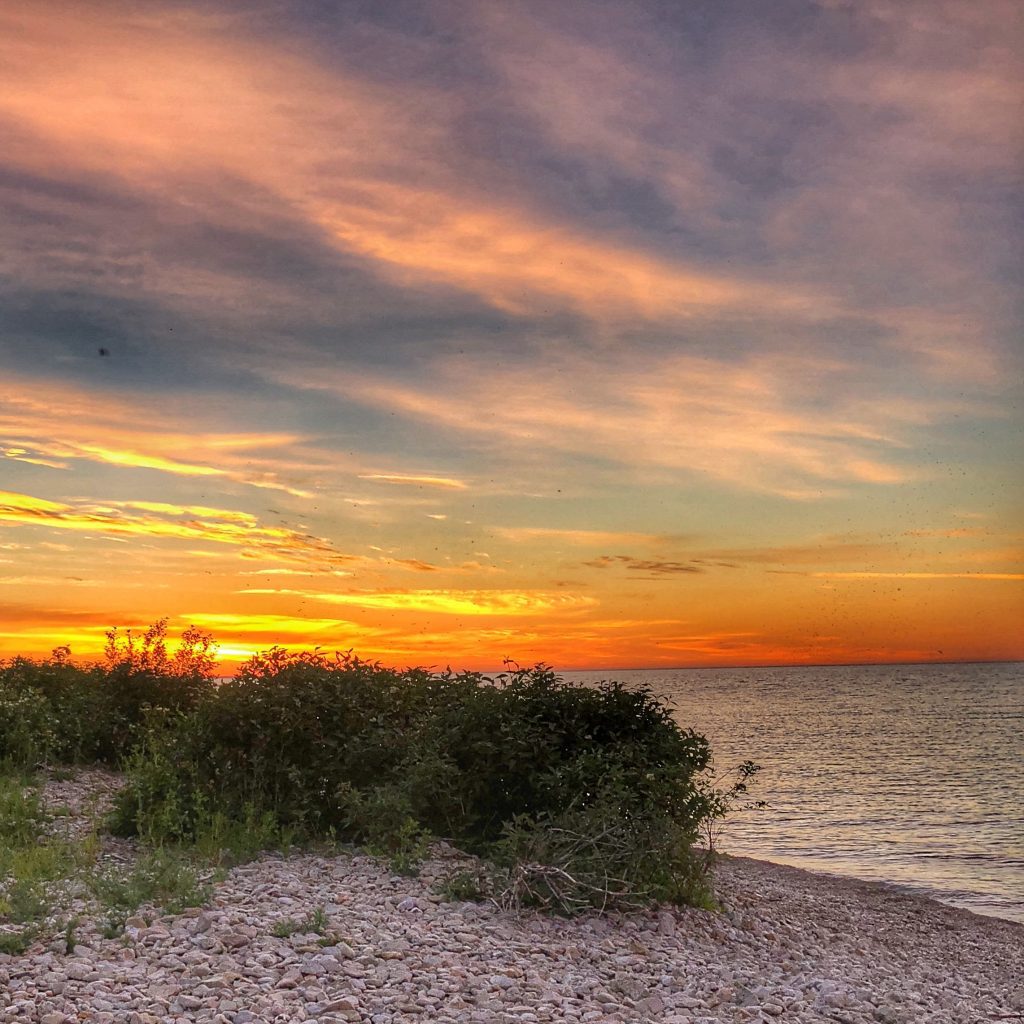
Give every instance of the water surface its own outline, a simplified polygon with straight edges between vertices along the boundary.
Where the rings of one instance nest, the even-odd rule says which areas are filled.
[[[673,704],[678,722],[705,734],[711,741],[719,771],[749,758],[764,766],[752,795],[769,801],[769,808],[734,814],[718,840],[719,849],[805,868],[886,882],[980,913],[1024,921],[1024,664],[863,666],[565,673],[565,678],[591,682],[607,677],[650,688]]]

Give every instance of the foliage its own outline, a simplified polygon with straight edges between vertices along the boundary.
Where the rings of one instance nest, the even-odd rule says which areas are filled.
[[[287,918],[279,919],[272,928],[271,934],[279,938],[287,938],[295,934],[316,934],[323,936],[327,934],[328,926],[328,919],[324,907],[318,906],[303,919]]]
[[[607,682],[591,687],[567,684],[546,666],[523,669],[511,664],[500,676],[390,668],[343,653],[269,651],[254,658],[229,682],[212,684],[212,641],[197,630],[187,631],[176,654],[168,654],[165,619],[139,635],[109,631],[105,666],[75,667],[64,648],[40,663],[17,659],[0,667],[0,706],[20,713],[0,717],[0,757],[19,764],[95,760],[123,766],[128,778],[109,821],[113,832],[143,837],[152,847],[188,843],[210,863],[223,864],[253,856],[260,849],[313,839],[354,841],[389,859],[394,871],[413,873],[437,837],[488,860],[487,878],[452,880],[452,891],[486,892],[507,905],[533,904],[564,913],[660,900],[704,902],[710,857],[698,851],[701,838],[712,848],[718,823],[739,800],[757,766],[745,764],[731,787],[719,788],[711,774],[711,751],[705,738],[676,724],[669,709],[649,691]]]
[[[184,851],[161,847],[146,853],[127,872],[112,868],[93,873],[89,880],[89,889],[107,911],[111,921],[125,918],[141,906],[150,905],[170,913],[179,913],[187,907],[200,906],[209,898],[210,888],[203,880],[194,858]]]
[[[31,926],[17,933],[28,940],[37,933],[36,925],[51,914],[55,898],[54,884],[74,873],[90,853],[88,843],[73,843],[47,832],[48,815],[43,807],[39,787],[31,778],[17,774],[0,774],[0,927],[15,924]],[[5,930],[3,936],[6,941],[12,941],[10,932]]]
[[[167,654],[165,618],[150,626],[139,639],[129,629],[123,636],[116,630],[108,631],[105,665],[77,666],[71,663],[69,647],[57,647],[50,658],[37,661],[18,657],[0,665],[0,764],[28,767],[45,763],[103,763],[117,766],[130,754],[141,734],[143,721],[150,708],[176,712],[193,708],[212,689],[213,639],[192,626],[185,630],[175,655]]]
[[[291,654],[275,648],[185,713],[151,715],[144,742],[127,763],[130,784],[117,807],[116,828],[156,841],[196,841],[215,821],[260,821],[267,837],[280,828],[307,839],[326,836],[358,842],[390,860],[395,871],[411,872],[427,854],[432,838],[442,837],[499,865],[505,902],[532,903],[562,912],[662,900],[704,902],[706,860],[694,846],[737,795],[714,787],[709,776],[711,753],[705,737],[679,727],[650,691],[607,682],[592,688],[568,685],[544,666],[510,670],[493,680],[473,673],[431,675],[417,668],[400,672],[347,655]]]
[[[51,708],[44,695],[35,689],[21,686],[6,673],[0,671],[0,766],[15,767],[31,765],[47,760],[57,745],[57,740]]]

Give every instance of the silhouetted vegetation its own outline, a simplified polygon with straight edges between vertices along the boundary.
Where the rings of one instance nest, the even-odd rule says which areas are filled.
[[[162,619],[138,636],[131,632],[108,631],[104,663],[81,667],[71,663],[69,647],[58,647],[48,659],[37,661],[19,658],[0,664],[0,764],[7,762],[21,767],[51,763],[98,763],[116,767],[132,753],[140,738],[144,719],[154,708],[174,713],[195,708],[202,697],[213,690],[213,639],[194,628],[186,630],[174,655],[169,655],[166,644],[167,619]]]
[[[709,775],[711,753],[705,737],[679,727],[651,692],[610,682],[593,688],[567,684],[544,666],[511,669],[493,679],[479,674],[390,669],[346,654],[290,653],[277,648],[254,658],[231,681],[214,685],[211,638],[190,629],[173,657],[166,649],[166,621],[140,635],[109,633],[105,665],[76,668],[63,648],[45,661],[16,659],[0,667],[0,762],[29,767],[38,763],[98,762],[123,769],[127,779],[111,822],[115,831],[163,844],[259,846],[297,839],[331,839],[357,843],[389,857],[395,869],[412,871],[437,837],[485,859],[471,889],[509,903],[532,903],[568,913],[587,906],[706,901],[707,856],[696,844],[727,811],[756,767],[744,765],[731,789],[716,789]]]

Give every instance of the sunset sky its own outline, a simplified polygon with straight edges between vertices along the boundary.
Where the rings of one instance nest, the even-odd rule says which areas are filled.
[[[104,630],[169,619],[172,634],[192,623],[215,634],[227,664],[274,644],[347,649],[389,664],[497,668],[505,657],[566,668],[1024,658],[1024,531],[1021,250],[1024,7],[1014,0],[410,0],[122,2],[34,0],[0,5],[0,654],[42,656],[65,641],[82,660],[102,651]]]

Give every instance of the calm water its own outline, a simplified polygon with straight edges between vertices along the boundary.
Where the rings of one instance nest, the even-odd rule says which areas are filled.
[[[719,849],[811,869],[890,883],[981,913],[1024,921],[1024,663],[997,665],[940,665],[594,672],[565,673],[568,679],[592,681],[606,677],[648,687],[673,703],[678,722],[705,734],[711,742],[719,770],[749,758],[764,766],[751,795],[769,801],[769,809],[743,812],[730,819],[719,840]]]

